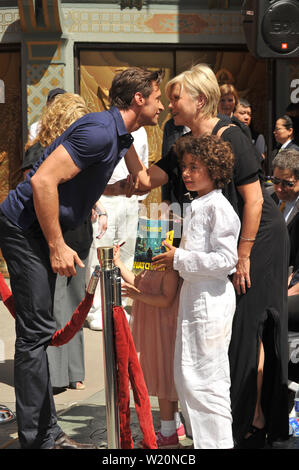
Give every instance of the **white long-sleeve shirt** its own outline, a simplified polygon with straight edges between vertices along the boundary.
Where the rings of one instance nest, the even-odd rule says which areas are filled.
[[[179,271],[181,277],[190,282],[198,282],[200,278],[211,279],[224,279],[234,271],[238,260],[237,245],[240,228],[240,220],[230,203],[223,195],[221,190],[217,189],[203,196],[193,200],[188,208],[187,208],[183,226],[183,233],[180,248],[176,249],[174,257],[174,269]]]

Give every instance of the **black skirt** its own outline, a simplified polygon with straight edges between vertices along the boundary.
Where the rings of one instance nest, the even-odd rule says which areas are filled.
[[[246,294],[237,296],[237,306],[234,318],[229,354],[231,371],[231,398],[233,421],[233,434],[237,443],[246,435],[253,420],[257,396],[257,366],[260,340],[262,340],[265,352],[265,360],[263,373],[262,396],[262,409],[265,417],[267,434],[270,442],[279,438],[288,439],[288,326],[287,289],[289,249],[289,239],[285,222],[275,203],[269,195],[265,192],[261,221],[257,236],[250,257],[250,267],[251,287]]]

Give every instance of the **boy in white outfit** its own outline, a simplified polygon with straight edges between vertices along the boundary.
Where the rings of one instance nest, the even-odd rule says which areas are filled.
[[[193,438],[194,448],[203,449],[220,449],[233,448],[232,425],[230,398],[230,374],[228,354],[232,323],[236,304],[234,288],[228,276],[233,273],[238,260],[237,245],[240,228],[240,221],[232,206],[223,195],[221,189],[232,177],[234,158],[229,144],[212,135],[195,138],[189,135],[180,138],[176,144],[176,152],[181,163],[182,177],[188,191],[198,193],[186,211],[180,248],[167,245],[168,253],[155,257],[156,263],[173,266],[184,280],[180,296],[174,366],[176,387],[187,431]]]

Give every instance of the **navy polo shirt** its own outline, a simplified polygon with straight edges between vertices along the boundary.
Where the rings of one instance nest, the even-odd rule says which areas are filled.
[[[28,174],[26,180],[18,185],[15,190],[10,191],[7,197],[0,206],[1,210],[10,221],[25,231],[37,220],[34,208],[31,182],[31,178],[43,162],[59,145],[63,145],[75,163],[81,170],[74,178],[58,186],[59,196],[59,219],[62,230],[73,229],[80,225],[89,215],[93,205],[101,196],[118,162],[126,153],[133,141],[133,137],[128,133],[119,110],[113,106],[107,111],[87,114],[76,121],[46,149],[43,155]]]

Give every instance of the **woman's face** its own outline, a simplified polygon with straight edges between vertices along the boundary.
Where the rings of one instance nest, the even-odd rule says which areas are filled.
[[[191,127],[192,122],[195,117],[197,113],[197,101],[192,98],[191,95],[182,88],[180,84],[176,83],[172,87],[169,99],[170,99],[169,108],[171,112],[174,119],[174,124],[177,126],[181,125]]]
[[[227,115],[231,117],[234,111],[235,107],[235,98],[233,94],[229,93],[228,94],[222,95],[219,102],[218,110],[220,114],[222,114]]]
[[[275,140],[280,144],[283,144],[289,140],[292,139],[293,134],[293,130],[292,128],[288,129],[285,127],[285,123],[283,119],[278,119],[276,122],[275,128],[273,133],[274,133]]]

